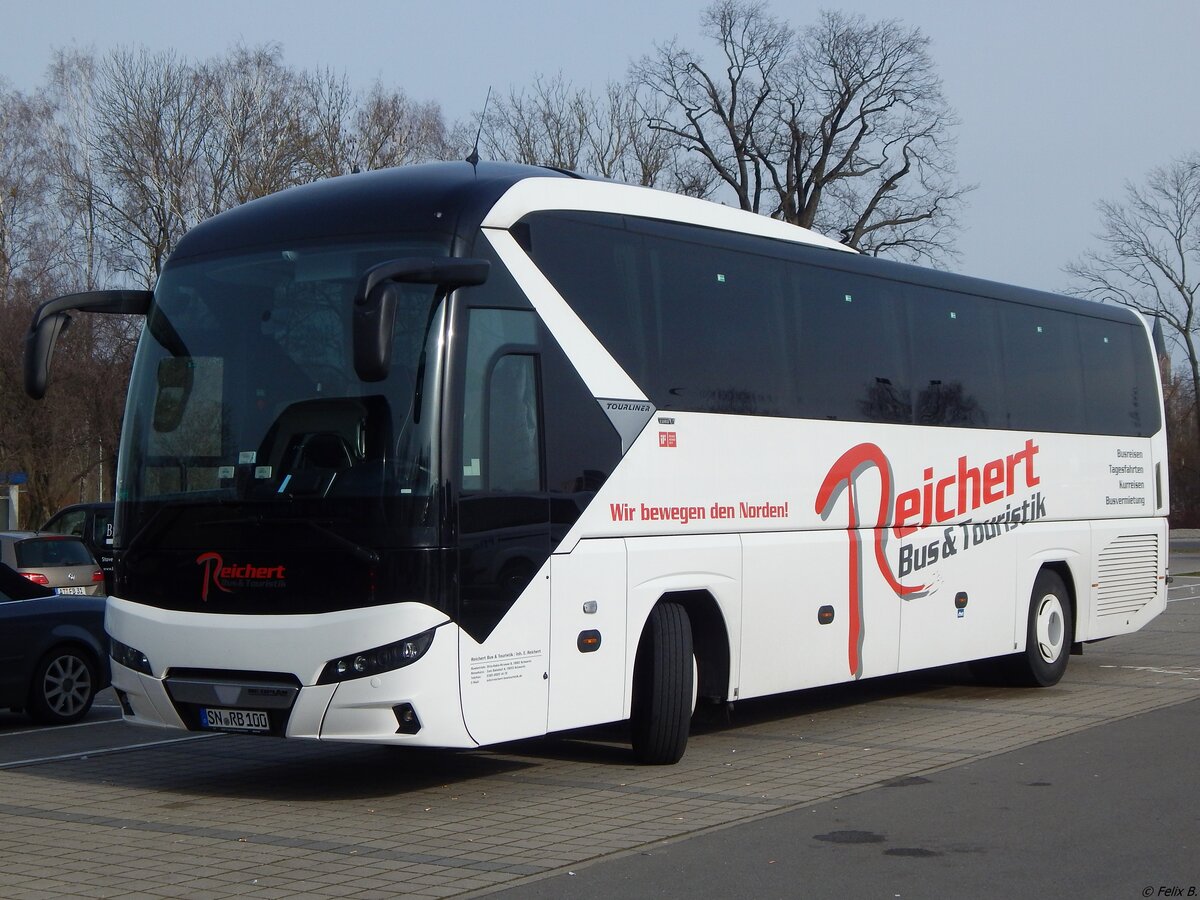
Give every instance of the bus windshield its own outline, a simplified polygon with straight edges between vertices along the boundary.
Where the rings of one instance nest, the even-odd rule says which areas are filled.
[[[448,241],[436,237],[372,242],[329,242],[173,263],[162,273],[138,350],[132,376],[118,472],[118,543],[128,550],[193,550],[221,543],[232,531],[253,544],[284,543],[293,549],[341,547],[369,557],[380,544],[412,547],[436,545],[436,446],[442,315],[437,290],[431,285],[400,285],[389,374],[383,381],[363,382],[353,366],[352,306],[363,271],[387,259],[448,255]]]

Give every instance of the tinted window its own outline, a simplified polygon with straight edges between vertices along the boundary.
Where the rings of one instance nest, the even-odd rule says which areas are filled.
[[[1083,403],[1081,361],[1076,317],[1060,311],[1016,304],[1005,304],[1001,311],[1005,374],[1008,385],[1008,427],[1039,431],[1080,432],[1085,430]]]
[[[836,270],[811,267],[793,267],[791,280],[799,335],[791,375],[797,382],[801,402],[799,414],[810,418],[905,423],[912,421],[912,401],[908,368],[908,331],[903,300],[895,283],[869,279]]]
[[[1084,407],[1088,430],[1100,433],[1129,434],[1149,434],[1156,430],[1159,415],[1157,395],[1153,371],[1149,369],[1143,332],[1131,325],[1098,319],[1080,318],[1078,322],[1080,348],[1086,375],[1083,380]]]
[[[95,510],[93,521],[93,535],[92,540],[95,546],[99,547],[110,546],[114,541],[114,513],[112,507]]]
[[[914,420],[917,424],[980,427],[1005,427],[1007,417],[996,302],[979,297],[910,286],[908,290],[912,298],[909,311],[913,340]]]
[[[737,251],[719,243],[711,231],[649,222],[627,222],[619,217],[563,217],[535,218],[529,240],[540,267],[582,316],[587,325],[660,408],[767,415],[794,415],[793,383],[788,375],[788,323],[782,262],[767,256]]]
[[[47,523],[42,530],[56,533],[83,536],[85,528],[86,510],[73,510],[62,514]]]
[[[953,290],[950,277],[892,264],[880,275],[877,261],[782,242],[684,225],[591,213],[537,213],[521,224],[521,241],[545,275],[658,408],[964,427],[1148,435],[1158,431],[1159,415],[1152,357],[1141,330],[1133,325],[1010,300],[1003,301]]]
[[[30,539],[19,542],[15,546],[17,565],[22,568],[35,568],[94,564],[91,554],[80,541],[57,538],[45,538],[43,539]]]
[[[533,312],[495,309],[472,309],[469,316],[465,378],[462,454],[463,490],[506,491],[535,491],[539,489],[540,447],[538,425],[536,369],[532,357],[514,354],[513,350],[529,350],[536,345],[537,319]]]
[[[788,415],[794,411],[792,385],[788,376],[788,353],[783,290],[783,263],[777,259],[724,247],[698,228],[685,235],[675,226],[638,225],[645,233],[642,248],[649,270],[650,312],[657,364],[651,372],[663,401],[659,408],[765,415]]]

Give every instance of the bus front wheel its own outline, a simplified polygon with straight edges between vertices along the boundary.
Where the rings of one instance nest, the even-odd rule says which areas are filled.
[[[1043,569],[1036,578],[1031,597],[1027,623],[1026,652],[1008,658],[1010,679],[1014,683],[1027,686],[1048,687],[1059,682],[1066,670],[1073,636],[1073,623],[1069,594],[1061,577],[1053,570]]]
[[[632,743],[635,756],[642,763],[655,765],[672,764],[682,758],[687,744],[694,699],[695,669],[690,621],[684,608],[678,603],[664,601],[658,603],[650,613],[639,644],[634,668],[631,719]]]

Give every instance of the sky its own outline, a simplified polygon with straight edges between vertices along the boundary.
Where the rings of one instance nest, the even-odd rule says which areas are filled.
[[[1099,200],[1119,200],[1127,182],[1141,183],[1151,169],[1200,149],[1200,108],[1194,96],[1200,81],[1200,3],[1195,0],[1067,0],[904,0],[832,0],[823,4],[769,0],[769,11],[799,27],[814,21],[821,7],[862,14],[872,20],[896,18],[926,34],[947,98],[959,117],[957,159],[961,180],[974,185],[957,243],[960,255],[947,266],[962,273],[1048,290],[1070,288],[1063,267],[1097,244]],[[364,91],[377,79],[420,100],[437,100],[450,122],[477,114],[489,86],[499,92],[533,83],[535,75],[560,73],[574,85],[595,89],[623,76],[630,63],[671,38],[710,57],[714,49],[700,34],[699,15],[707,0],[609,0],[585,3],[539,0],[459,0],[449,3],[353,0],[344,4],[306,0],[205,0],[198,2],[131,0],[0,0],[0,81],[27,92],[42,83],[54,48],[108,49],[139,45],[200,59],[221,55],[235,44],[280,43],[286,64],[299,68],[332,68]]]

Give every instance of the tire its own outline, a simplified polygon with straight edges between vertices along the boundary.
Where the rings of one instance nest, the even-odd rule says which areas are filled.
[[[1035,580],[1029,607],[1025,652],[1005,658],[1007,673],[1010,683],[1023,686],[1048,687],[1058,683],[1066,671],[1073,637],[1073,622],[1069,596],[1062,578],[1054,571],[1043,569]]]
[[[97,670],[89,655],[81,649],[66,646],[53,649],[42,657],[33,673],[27,710],[33,719],[41,724],[58,725],[73,723],[83,718],[92,706],[97,690]]]
[[[656,765],[674,764],[682,758],[688,742],[695,686],[695,668],[690,621],[682,606],[672,602],[660,602],[652,610],[643,631],[635,660],[631,717],[633,755],[642,763]]]

